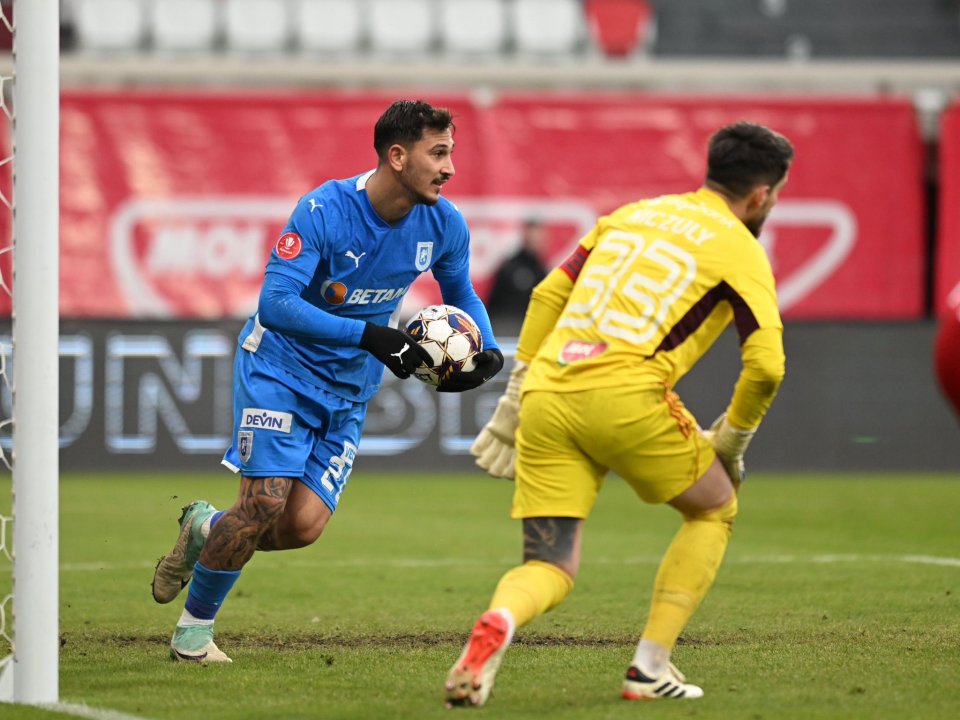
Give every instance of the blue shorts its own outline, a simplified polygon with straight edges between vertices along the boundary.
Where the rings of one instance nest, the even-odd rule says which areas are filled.
[[[346,400],[291,374],[257,355],[241,348],[235,357],[233,391],[234,421],[233,443],[224,456],[223,464],[246,477],[294,477],[305,483],[334,511],[351,472],[364,423],[367,404]]]

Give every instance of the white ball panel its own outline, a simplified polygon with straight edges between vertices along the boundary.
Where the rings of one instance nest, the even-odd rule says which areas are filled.
[[[469,337],[462,334],[455,334],[447,340],[446,351],[449,357],[456,361],[461,361],[467,358],[473,350],[473,347]]]
[[[428,353],[432,358],[434,367],[438,366],[444,361],[445,357],[444,346],[441,344],[431,340],[424,340],[420,344]]]
[[[445,342],[455,331],[450,325],[446,317],[440,319],[436,319],[428,323],[426,330],[426,337],[439,342]]]

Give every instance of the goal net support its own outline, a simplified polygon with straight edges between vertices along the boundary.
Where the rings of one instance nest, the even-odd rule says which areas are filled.
[[[2,201],[13,215],[13,278],[4,277],[1,286],[12,291],[12,363],[5,361],[0,368],[12,390],[12,451],[6,462],[13,472],[12,518],[3,519],[0,561],[7,557],[12,563],[12,593],[2,600],[1,643],[9,648],[10,655],[0,661],[0,700],[39,705],[58,702],[59,626],[58,546],[59,538],[58,386],[59,286],[58,236],[59,218],[59,0],[17,0],[13,8],[13,104],[4,97],[3,110],[12,123],[13,193]],[[12,19],[4,15],[3,20],[10,28]]]

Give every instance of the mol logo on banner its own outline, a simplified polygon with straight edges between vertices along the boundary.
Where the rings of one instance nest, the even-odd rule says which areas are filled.
[[[114,272],[133,316],[146,317],[244,317],[254,312],[268,256],[296,201],[290,199],[233,196],[208,198],[179,197],[155,200],[137,199],[120,206],[114,216],[111,229],[110,250]]]
[[[112,219],[110,247],[113,271],[133,317],[245,317],[255,310],[266,261],[295,204],[295,199],[264,196],[242,197],[235,196],[198,198],[185,196],[165,199],[134,199],[120,206]],[[588,203],[574,199],[479,198],[456,201],[471,227],[472,272],[480,290],[502,262],[517,247],[522,220],[536,216],[553,229],[557,243],[547,262],[559,262],[593,223],[597,215]],[[407,302],[420,306],[434,303],[440,295],[425,282],[417,281]]]
[[[113,269],[133,317],[245,317],[254,311],[269,253],[295,204],[290,198],[229,196],[209,198],[182,197],[159,200],[133,200],[119,207],[113,218],[110,247]],[[777,280],[781,309],[785,312],[808,297],[843,265],[856,243],[857,221],[851,208],[833,199],[813,200],[783,200],[775,207],[760,238],[769,253]],[[456,204],[465,215],[471,230],[472,276],[482,297],[499,264],[516,249],[523,220],[540,218],[550,231],[546,262],[551,267],[563,260],[594,223],[599,213],[582,199],[571,198],[486,197],[456,199]],[[414,284],[404,301],[404,311],[439,302],[439,292],[426,275]]]

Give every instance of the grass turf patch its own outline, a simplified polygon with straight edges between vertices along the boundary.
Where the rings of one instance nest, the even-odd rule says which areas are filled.
[[[148,589],[154,563],[173,543],[180,506],[200,496],[221,507],[233,501],[235,480],[223,475],[65,476],[61,486],[61,699],[147,718],[449,718],[442,706],[442,681],[501,574],[520,559],[520,525],[507,517],[512,485],[474,475],[354,476],[336,516],[316,546],[296,551],[256,555],[218,616],[218,644],[236,661],[230,666],[186,666],[168,661],[167,644],[183,602],[155,605]],[[643,623],[658,560],[679,524],[672,509],[643,506],[618,479],[609,480],[585,529],[582,570],[573,593],[565,604],[523,629],[507,654],[490,703],[480,712],[489,717],[578,719],[643,717],[750,718],[939,718],[960,715],[960,701],[952,691],[960,661],[960,547],[955,529],[960,483],[946,476],[755,476],[743,489],[735,532],[715,586],[685,632],[673,658],[690,680],[705,687],[702,701],[631,703],[618,699],[619,685]],[[0,709],[5,720],[47,718],[45,711],[9,705]],[[9,478],[0,482],[0,509],[9,512]],[[0,569],[0,595],[9,591],[10,573]]]

